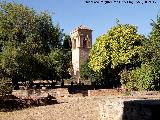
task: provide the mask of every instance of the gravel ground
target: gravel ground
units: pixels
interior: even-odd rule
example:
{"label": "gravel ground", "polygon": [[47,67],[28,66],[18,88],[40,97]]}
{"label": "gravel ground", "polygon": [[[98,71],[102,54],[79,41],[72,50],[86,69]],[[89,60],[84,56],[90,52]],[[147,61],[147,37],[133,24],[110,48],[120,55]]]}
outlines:
{"label": "gravel ground", "polygon": [[31,108],[26,109],[18,111],[10,112],[4,113],[6,112],[0,112],[0,120],[98,120],[99,112],[98,108],[97,99],[92,98],[88,97],[70,97],[72,98],[62,99],[58,101],[61,103],[57,104],[44,106]]}
{"label": "gravel ground", "polygon": [[[109,96],[101,96],[87,97],[82,97],[82,95],[78,95],[78,93],[76,97],[76,95],[69,97],[66,98],[64,97],[57,98],[57,102],[58,100],[59,104],[50,105],[37,107],[29,108],[17,111],[11,112],[0,112],[0,120],[99,120],[100,114],[99,110],[100,112],[99,104],[100,100],[104,99],[108,99]],[[158,91],[157,95],[151,92],[147,92],[148,95],[143,94],[140,92],[136,93],[130,95],[132,96],[122,96],[127,99],[130,98],[135,99],[133,98],[150,99],[160,99],[160,95]],[[119,96],[114,96],[115,97],[121,97]],[[110,95],[110,92],[109,94],[106,95]],[[114,97],[112,96],[110,96],[110,97]]]}

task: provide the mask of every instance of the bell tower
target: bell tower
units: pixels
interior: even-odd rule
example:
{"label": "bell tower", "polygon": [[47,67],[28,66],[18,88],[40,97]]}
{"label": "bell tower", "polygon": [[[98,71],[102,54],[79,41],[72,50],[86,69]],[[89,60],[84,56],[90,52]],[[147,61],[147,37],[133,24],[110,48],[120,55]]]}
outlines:
{"label": "bell tower", "polygon": [[92,46],[92,30],[83,25],[80,25],[80,26],[74,29],[71,33],[72,50],[72,58],[73,72],[74,72],[73,76],[77,81],[79,83],[80,76],[80,72],[79,71],[80,67],[89,57],[89,53]]}

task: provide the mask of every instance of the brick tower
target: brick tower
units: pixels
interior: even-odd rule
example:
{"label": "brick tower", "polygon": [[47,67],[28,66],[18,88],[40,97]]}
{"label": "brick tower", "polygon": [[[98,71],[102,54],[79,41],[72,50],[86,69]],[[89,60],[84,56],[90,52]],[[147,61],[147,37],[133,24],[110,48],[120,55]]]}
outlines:
{"label": "brick tower", "polygon": [[77,81],[79,84],[80,75],[79,70],[81,65],[88,59],[90,50],[92,46],[92,30],[83,25],[80,25],[78,28],[74,29],[71,33],[72,49],[72,58],[73,72],[73,76]]}

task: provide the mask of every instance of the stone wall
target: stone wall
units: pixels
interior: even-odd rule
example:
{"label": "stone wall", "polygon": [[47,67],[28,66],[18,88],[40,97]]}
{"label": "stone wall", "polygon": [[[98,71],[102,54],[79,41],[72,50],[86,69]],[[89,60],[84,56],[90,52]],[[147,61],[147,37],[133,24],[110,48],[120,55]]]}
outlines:
{"label": "stone wall", "polygon": [[48,95],[48,94],[56,98],[61,97],[68,97],[69,95],[68,89],[66,88],[59,88],[57,89],[46,89],[42,90],[44,89],[40,89],[34,90],[36,89],[24,90],[14,90],[12,93],[12,95],[14,95],[20,98],[30,98],[34,99],[42,97],[47,97]]}
{"label": "stone wall", "polygon": [[124,95],[124,91],[119,90],[119,91],[116,89],[99,89],[97,90],[88,90],[88,96],[116,96],[114,95],[119,96]]}
{"label": "stone wall", "polygon": [[159,120],[160,110],[160,98],[144,98],[122,97],[109,97],[105,99],[101,99],[99,102],[99,108],[100,120]]}

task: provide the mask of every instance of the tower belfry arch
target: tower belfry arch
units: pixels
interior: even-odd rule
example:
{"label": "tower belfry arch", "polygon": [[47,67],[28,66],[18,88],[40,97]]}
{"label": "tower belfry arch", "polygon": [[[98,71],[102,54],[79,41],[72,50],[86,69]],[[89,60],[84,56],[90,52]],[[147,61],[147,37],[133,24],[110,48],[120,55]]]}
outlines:
{"label": "tower belfry arch", "polygon": [[77,81],[78,82],[79,82],[80,76],[80,67],[89,57],[89,53],[92,46],[92,30],[87,27],[83,25],[80,25],[80,26],[74,29],[71,33],[72,50],[72,58],[73,72],[73,76]]}

